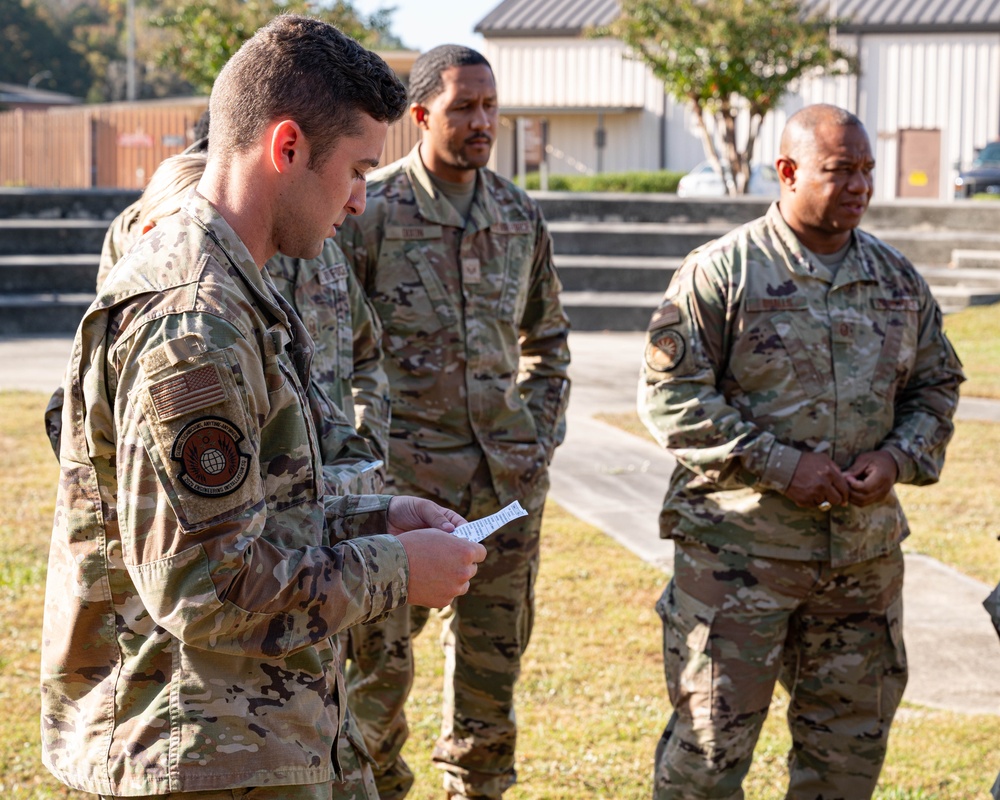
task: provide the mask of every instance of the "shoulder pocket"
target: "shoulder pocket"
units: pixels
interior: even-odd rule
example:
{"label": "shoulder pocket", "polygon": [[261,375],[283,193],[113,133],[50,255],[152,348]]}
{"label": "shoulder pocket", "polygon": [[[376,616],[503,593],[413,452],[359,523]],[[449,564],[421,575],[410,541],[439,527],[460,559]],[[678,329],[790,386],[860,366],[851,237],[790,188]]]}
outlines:
{"label": "shoulder pocket", "polygon": [[[235,358],[225,349],[201,354],[170,369],[161,370],[149,381],[129,393],[130,400],[137,413],[137,426],[146,453],[182,529],[192,532],[236,516],[259,501],[261,495],[257,451],[248,436],[251,432],[244,405],[240,398],[234,373]],[[120,457],[126,459],[134,456],[124,452]]]}

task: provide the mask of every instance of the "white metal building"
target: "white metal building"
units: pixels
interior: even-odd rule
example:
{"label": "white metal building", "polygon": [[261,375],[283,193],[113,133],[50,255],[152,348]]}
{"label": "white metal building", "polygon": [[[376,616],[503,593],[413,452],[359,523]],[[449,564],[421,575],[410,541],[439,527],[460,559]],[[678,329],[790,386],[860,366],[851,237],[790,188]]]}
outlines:
{"label": "white metal building", "polygon": [[[832,102],[856,112],[867,127],[876,156],[876,197],[950,197],[958,165],[969,161],[980,146],[1000,137],[1000,2],[996,0],[803,0],[804,7],[850,21],[837,31],[840,46],[857,51],[860,67],[859,75],[807,80],[766,120],[758,141],[757,157],[773,161],[781,128],[788,115],[809,102]],[[518,170],[515,130],[521,130],[529,170],[541,161],[541,138],[548,144],[547,168],[553,173],[669,169],[686,171],[705,158],[688,110],[664,94],[662,84],[616,40],[588,38],[587,29],[611,22],[619,12],[618,0],[504,0],[475,27],[486,38],[485,52],[496,74],[503,118],[497,146],[497,170],[510,175]]]}

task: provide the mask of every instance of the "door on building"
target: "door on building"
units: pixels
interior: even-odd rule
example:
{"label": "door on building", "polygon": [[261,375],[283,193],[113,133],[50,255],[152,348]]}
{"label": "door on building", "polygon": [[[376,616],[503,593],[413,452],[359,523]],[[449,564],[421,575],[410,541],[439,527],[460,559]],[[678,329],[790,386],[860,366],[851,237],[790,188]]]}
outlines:
{"label": "door on building", "polygon": [[937,129],[905,129],[899,131],[898,146],[898,162],[896,196],[900,198],[940,198],[941,131]]}

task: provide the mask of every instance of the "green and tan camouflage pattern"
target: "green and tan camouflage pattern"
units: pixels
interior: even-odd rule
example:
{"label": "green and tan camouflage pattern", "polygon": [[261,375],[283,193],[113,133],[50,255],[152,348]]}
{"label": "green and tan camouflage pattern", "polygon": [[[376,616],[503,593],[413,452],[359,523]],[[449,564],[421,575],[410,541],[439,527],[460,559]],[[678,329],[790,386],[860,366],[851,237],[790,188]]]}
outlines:
{"label": "green and tan camouflage pattern", "polygon": [[[498,797],[516,782],[515,764],[516,722],[514,711],[514,689],[534,625],[534,586],[539,564],[540,531],[547,485],[541,485],[521,502],[529,515],[510,522],[481,542],[488,549],[467,594],[460,597],[442,612],[445,685],[442,713],[442,729],[431,758],[444,772],[445,789],[459,797]],[[402,800],[413,784],[413,774],[402,753],[409,731],[404,708],[413,683],[415,668],[412,643],[428,621],[429,609],[408,606],[393,611],[376,623],[352,627],[345,635],[349,659],[347,669],[348,701],[374,761],[375,778],[381,800]],[[473,476],[470,503],[460,511],[468,519],[480,519],[500,509],[487,469],[482,468]],[[390,488],[396,494],[420,495],[421,488],[398,481]]]}
{"label": "green and tan camouflage pattern", "polygon": [[788,716],[793,742],[789,758],[789,800],[863,800],[873,793],[885,756],[890,725],[906,684],[907,666],[902,634],[903,553],[897,548],[872,560],[835,568],[824,562],[761,558],[681,540],[675,551],[673,578],[656,606],[663,622],[665,675],[673,713],[657,746],[653,800],[687,800],[691,798],[743,798],[742,786],[778,679],[791,694]]}
{"label": "green and tan camouflage pattern", "polygon": [[938,480],[963,377],[960,362],[942,330],[941,313],[925,281],[899,252],[859,229],[853,232],[853,245],[836,273],[806,254],[774,204],[766,215],[693,252],[672,280],[650,324],[638,400],[640,414],[650,431],[677,459],[660,518],[661,535],[781,559],[828,561],[835,566],[858,562],[890,552],[910,532],[895,493],[868,507],[840,506],[827,513],[799,507],[783,496],[803,452],[826,452],[843,470],[861,453],[880,449],[890,453],[899,467],[899,482],[922,485]]}
{"label": "green and tan camouflage pattern", "polygon": [[561,286],[551,259],[551,241],[539,207],[523,191],[491,171],[480,169],[469,222],[463,221],[446,197],[436,190],[415,148],[407,157],[370,175],[366,209],[361,217],[349,217],[340,230],[339,243],[382,322],[385,365],[391,390],[390,473],[423,488],[444,505],[456,508],[466,502],[469,480],[485,454],[498,496],[504,504],[525,495],[542,476],[565,431],[564,413],[568,399],[569,323],[558,298]]}
{"label": "green and tan camouflage pattern", "polygon": [[[445,699],[441,731],[433,761],[444,770],[445,789],[456,796],[497,797],[514,782],[515,721],[513,691],[530,633],[542,509],[548,488],[548,462],[564,436],[569,384],[568,320],[558,299],[561,285],[552,263],[550,238],[539,207],[511,182],[480,168],[468,221],[436,190],[415,148],[406,158],[370,175],[366,213],[346,221],[337,238],[380,318],[392,406],[388,492],[424,495],[474,520],[518,499],[530,513],[484,540],[488,553],[467,593],[450,606],[443,643]],[[383,621],[350,630],[349,699],[376,765],[376,780],[383,800],[404,797],[413,777],[400,753],[408,731],[403,710],[412,681],[412,641],[427,613],[402,609]]]}
{"label": "green and tan camouflage pattern", "polygon": [[[388,496],[331,497],[324,462],[340,445],[317,424],[333,404],[308,377],[312,343],[297,316],[263,276],[234,232],[208,202],[193,193],[180,214],[169,217],[131,249],[81,321],[64,382],[59,484],[47,581],[41,664],[43,761],[64,784],[96,794],[128,796],[255,786],[319,784],[341,777],[336,751],[346,708],[336,633],[405,604],[408,574],[405,554],[396,537],[385,535]],[[206,430],[219,435],[220,447],[195,452]],[[216,470],[233,480],[212,484]]]}
{"label": "green and tan camouflage pattern", "polygon": [[[278,254],[266,264],[268,273],[285,276],[275,283],[283,295],[306,322],[306,327],[314,341],[311,375],[333,400],[333,407],[325,410],[322,426],[326,432],[325,439],[333,442],[333,452],[344,451],[344,458],[329,458],[325,463],[329,491],[338,494],[366,494],[382,492],[385,476],[385,467],[372,467],[375,460],[386,461],[386,440],[388,425],[387,380],[381,366],[377,323],[359,288],[355,284],[346,310],[337,297],[346,282],[343,255],[329,239],[323,253],[317,260],[301,261]],[[113,267],[143,235],[136,226],[142,201],[137,201],[116,217],[106,232],[96,285],[99,292]],[[47,427],[50,439],[56,448],[59,434],[58,415],[61,399],[57,390],[46,413]],[[352,338],[357,340],[357,370],[354,365]],[[353,338],[350,326],[356,318],[359,330]],[[351,388],[357,392],[357,417]],[[327,272],[324,264],[340,265]],[[361,423],[360,439],[356,419]]]}
{"label": "green and tan camouflage pattern", "polygon": [[298,312],[315,344],[310,377],[319,383],[363,438],[367,440],[377,458],[386,461],[389,424],[389,397],[388,380],[382,365],[381,324],[334,239],[327,239],[322,253],[317,259],[296,259],[278,254],[266,264],[267,273],[278,290]]}

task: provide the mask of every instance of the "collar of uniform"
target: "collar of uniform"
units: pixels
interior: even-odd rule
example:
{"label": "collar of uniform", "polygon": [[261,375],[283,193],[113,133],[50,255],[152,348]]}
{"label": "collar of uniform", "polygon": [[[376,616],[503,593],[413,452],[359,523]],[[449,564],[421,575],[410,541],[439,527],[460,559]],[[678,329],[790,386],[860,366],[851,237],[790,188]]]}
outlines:
{"label": "collar of uniform", "polygon": [[852,246],[840,266],[833,280],[833,289],[854,283],[877,282],[877,270],[869,250],[865,245],[865,238],[856,228],[852,233]]}
{"label": "collar of uniform", "polygon": [[195,190],[191,190],[184,202],[184,208],[206,232],[211,237],[218,243],[234,267],[246,282],[266,305],[287,326],[287,320],[284,312],[274,300],[274,292],[253,259],[245,245],[226,220],[212,204]]}
{"label": "collar of uniform", "polygon": [[861,281],[875,280],[870,258],[862,244],[861,238],[855,230],[851,232],[853,245],[835,274],[823,263],[810,258],[795,234],[781,215],[778,202],[774,202],[767,211],[766,220],[768,226],[786,251],[786,261],[790,269],[797,274],[821,280],[835,287]]}
{"label": "collar of uniform", "polygon": [[452,204],[435,186],[420,156],[418,143],[411,151],[408,160],[407,170],[411,178],[418,210],[421,216],[429,222],[461,228],[469,232],[473,232],[489,228],[494,222],[501,220],[499,210],[487,187],[484,168],[477,170],[475,194],[467,223],[462,219]]}

